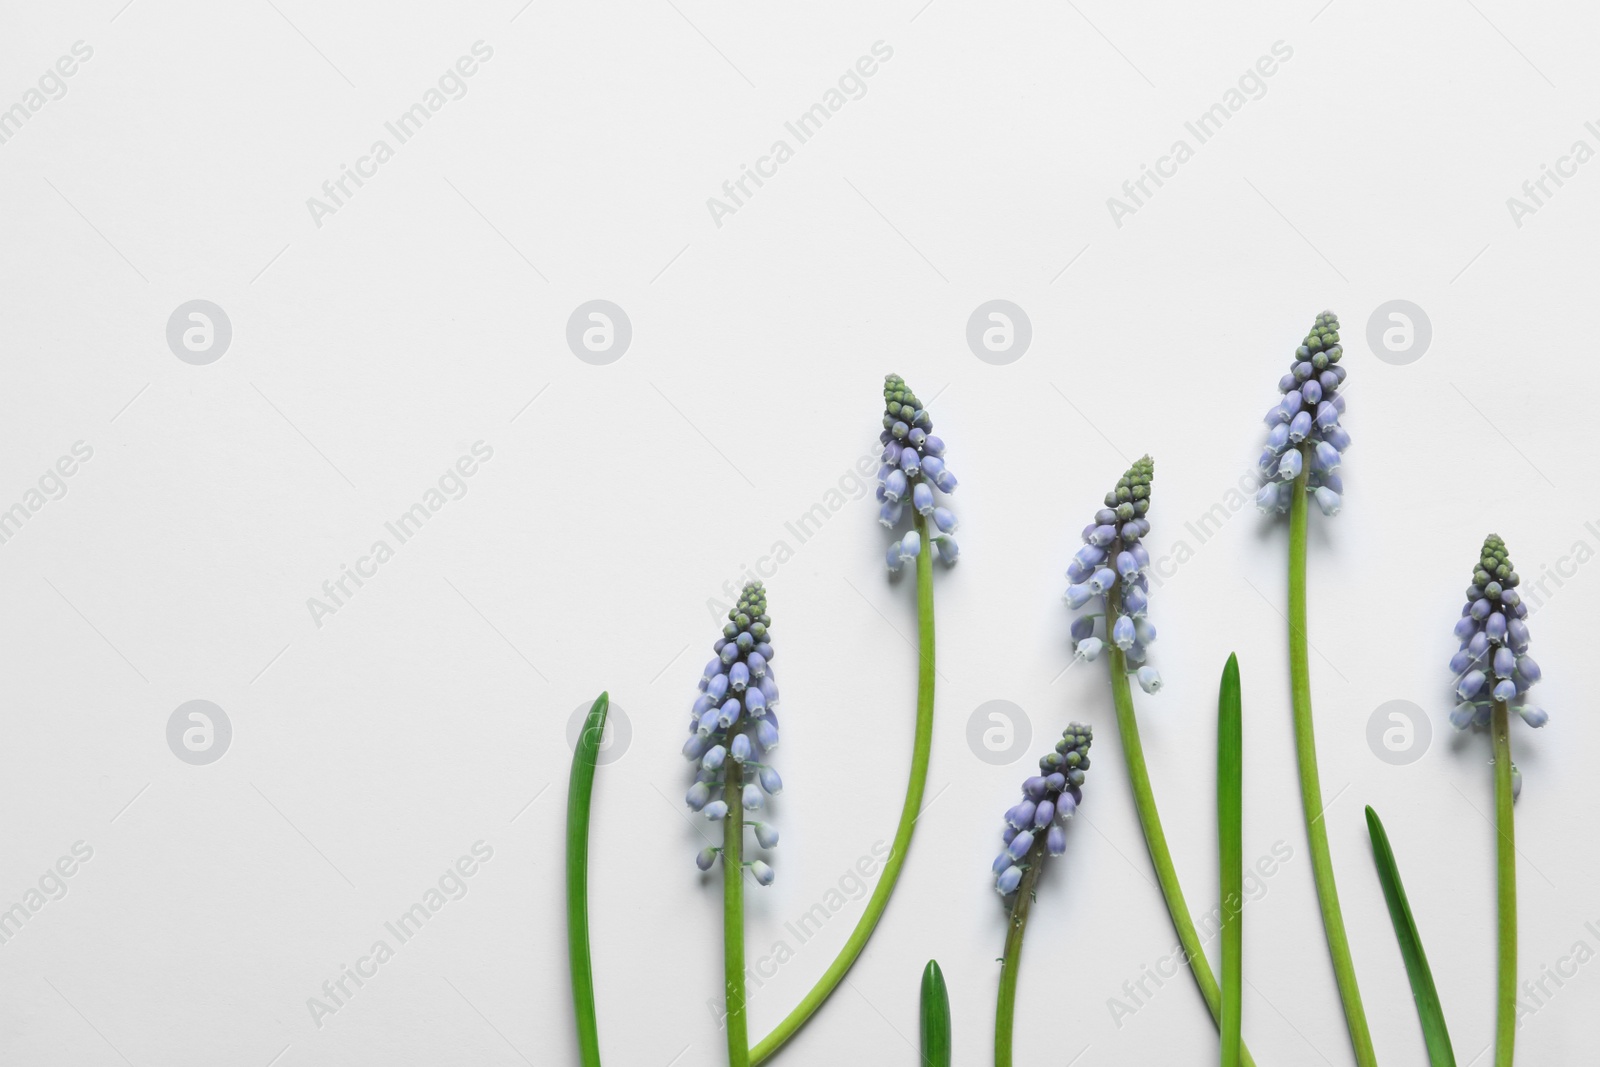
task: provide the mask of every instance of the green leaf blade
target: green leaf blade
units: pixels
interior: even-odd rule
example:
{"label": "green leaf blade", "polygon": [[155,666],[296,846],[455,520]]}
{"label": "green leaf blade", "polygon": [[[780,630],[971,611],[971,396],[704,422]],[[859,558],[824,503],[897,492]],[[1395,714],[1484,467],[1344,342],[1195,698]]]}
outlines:
{"label": "green leaf blade", "polygon": [[1242,1050],[1242,924],[1243,888],[1242,803],[1242,693],[1237,655],[1230,655],[1222,676],[1218,700],[1217,801],[1222,918],[1221,941],[1221,1017],[1219,1021],[1222,1067],[1240,1067]]}
{"label": "green leaf blade", "polygon": [[567,818],[566,876],[569,955],[573,1001],[582,1067],[601,1067],[589,938],[588,905],[588,849],[591,801],[598,756],[609,708],[609,695],[603,692],[592,705],[575,748],[569,783]]}
{"label": "green leaf blade", "polygon": [[1376,812],[1369,805],[1365,810],[1373,851],[1374,860],[1415,1001],[1431,1067],[1455,1067],[1455,1061],[1440,1000],[1386,831]]}
{"label": "green leaf blade", "polygon": [[951,1016],[947,989],[941,969],[936,960],[929,960],[922,977],[920,1002],[921,1028],[921,1057],[923,1067],[951,1067]]}

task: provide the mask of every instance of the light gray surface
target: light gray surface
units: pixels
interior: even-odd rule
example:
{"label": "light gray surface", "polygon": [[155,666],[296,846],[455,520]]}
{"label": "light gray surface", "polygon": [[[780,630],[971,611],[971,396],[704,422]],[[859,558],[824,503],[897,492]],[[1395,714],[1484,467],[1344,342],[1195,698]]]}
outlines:
{"label": "light gray surface", "polygon": [[[0,950],[0,1050],[17,1065],[571,1063],[559,863],[569,715],[604,686],[629,718],[629,747],[599,773],[593,862],[596,972],[608,1062],[653,1067],[719,1064],[720,895],[695,872],[679,735],[726,582],[785,542],[788,558],[767,577],[786,707],[777,885],[750,897],[750,961],[792,950],[752,997],[753,1031],[763,1034],[822,971],[862,906],[849,872],[892,834],[909,753],[915,675],[912,588],[886,581],[873,503],[831,497],[875,440],[881,375],[895,369],[928,398],[957,475],[963,561],[939,577],[939,713],[927,811],[899,894],[851,979],[780,1063],[912,1063],[918,973],[936,955],[951,981],[959,1063],[985,1063],[1004,918],[985,871],[1021,776],[1070,717],[1096,723],[1098,757],[1067,855],[1045,876],[1022,977],[1019,1047],[1031,1062],[1209,1064],[1215,1041],[1199,997],[1181,976],[1120,1021],[1109,1003],[1174,941],[1142,851],[1101,669],[1068,666],[1062,573],[1080,528],[1131,457],[1156,456],[1153,550],[1170,561],[1152,600],[1165,692],[1139,700],[1150,761],[1179,867],[1197,911],[1213,898],[1212,696],[1225,654],[1239,650],[1246,686],[1246,857],[1290,852],[1246,913],[1247,1037],[1262,1064],[1351,1064],[1316,912],[1295,790],[1284,647],[1284,530],[1228,507],[1291,349],[1324,306],[1341,313],[1351,369],[1346,513],[1312,525],[1311,632],[1327,815],[1357,963],[1384,1064],[1423,1064],[1414,1011],[1367,851],[1361,805],[1386,815],[1465,1065],[1492,1037],[1493,838],[1487,740],[1448,733],[1450,632],[1481,536],[1501,532],[1525,575],[1568,573],[1531,620],[1551,726],[1517,730],[1524,977],[1600,947],[1588,676],[1597,639],[1592,236],[1600,214],[1591,162],[1519,221],[1506,201],[1593,131],[1595,15],[1570,4],[1277,5],[810,5],[756,11],[677,0],[620,5],[200,3],[5,4],[0,106],[10,106],[80,40],[94,52],[0,149],[0,319],[4,324],[0,506],[16,504],[77,441],[93,453],[0,549],[0,668],[9,708],[0,756],[0,902],[18,900],[79,842],[93,854]],[[1572,1064],[1592,1046],[1600,979],[1587,961],[1524,1022],[1521,1063]],[[1406,366],[1379,361],[1364,341],[1374,310],[1399,299],[1425,310],[1432,344]],[[998,767],[968,750],[968,716],[995,699],[1025,709],[1030,754]],[[193,766],[168,748],[169,719],[192,699],[222,707],[233,732],[223,759]],[[1422,708],[1433,736],[1422,759],[1396,766],[1368,748],[1368,719],[1396,699]],[[1032,345],[1004,366],[968,350],[968,317],[997,298],[1025,309]],[[592,299],[625,309],[632,343],[609,365],[568,350],[569,318]],[[182,360],[168,345],[168,319],[194,299],[224,309],[232,341]],[[405,145],[385,130],[480,41],[493,52]],[[1292,54],[1204,145],[1187,128],[1275,47]],[[1182,137],[1194,154],[1119,227],[1106,201]],[[306,1002],[382,938],[396,951],[320,1028]],[[805,144],[786,129],[874,49],[893,51]],[[719,225],[706,202],[781,139],[794,152]],[[395,152],[330,215],[306,205],[382,137]],[[440,880],[465,888],[404,945],[385,929]],[[440,507],[405,544],[385,529],[445,478]],[[842,884],[843,906],[803,945],[788,927]],[[315,619],[307,601],[359,564],[366,584]],[[788,527],[816,504],[837,511],[803,544]],[[1227,520],[1202,537],[1199,520],[1221,502]]]}

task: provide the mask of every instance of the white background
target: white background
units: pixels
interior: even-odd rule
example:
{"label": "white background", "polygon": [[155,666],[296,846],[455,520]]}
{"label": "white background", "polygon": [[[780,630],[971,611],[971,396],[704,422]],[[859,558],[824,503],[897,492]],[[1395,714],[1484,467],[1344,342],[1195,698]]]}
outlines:
{"label": "white background", "polygon": [[[1324,306],[1341,313],[1350,367],[1346,512],[1311,526],[1312,664],[1328,823],[1362,988],[1384,1064],[1424,1064],[1417,1022],[1370,858],[1361,806],[1386,815],[1463,1064],[1488,1062],[1493,1023],[1493,830],[1487,738],[1448,731],[1450,632],[1483,534],[1501,532],[1525,576],[1566,569],[1532,622],[1551,725],[1513,733],[1526,787],[1517,810],[1524,977],[1600,948],[1593,728],[1584,705],[1596,639],[1594,549],[1592,249],[1600,165],[1588,165],[1517,227],[1505,202],[1600,118],[1592,11],[1487,0],[1206,5],[829,3],[756,8],[683,0],[614,4],[95,1],[4,5],[0,106],[15,104],[79,40],[94,54],[0,151],[0,507],[14,505],[77,440],[94,455],[1,549],[0,903],[16,901],[78,840],[94,855],[0,952],[0,1048],[7,1063],[88,1065],[573,1063],[560,867],[569,715],[605,687],[632,724],[629,748],[598,775],[593,863],[594,963],[607,1062],[648,1067],[719,1064],[720,891],[693,868],[701,826],[682,810],[681,727],[716,626],[706,605],[843,479],[876,439],[883,373],[902,372],[931,406],[960,486],[962,562],[937,574],[940,679],[928,808],[899,891],[865,957],[779,1063],[915,1063],[917,980],[926,958],[942,960],[954,1002],[958,1063],[987,1062],[1004,919],[987,869],[1021,778],[1071,717],[1096,724],[1096,761],[1067,853],[1045,876],[1026,951],[1017,1042],[1028,1063],[1209,1064],[1216,1038],[1197,992],[1179,977],[1118,1027],[1108,1002],[1173,943],[1132,810],[1102,664],[1069,671],[1062,573],[1082,526],[1132,457],[1155,455],[1155,554],[1196,550],[1152,595],[1164,692],[1138,699],[1152,773],[1191,905],[1214,902],[1213,692],[1226,653],[1239,651],[1246,685],[1246,858],[1294,852],[1246,912],[1246,1035],[1261,1064],[1352,1064],[1316,910],[1295,786],[1283,621],[1286,530],[1245,508],[1202,545],[1189,529],[1251,465],[1289,353]],[[887,581],[871,499],[846,503],[768,579],[785,713],[776,885],[750,895],[752,964],[894,827],[910,753],[915,671],[912,584]],[[480,839],[494,858],[320,1028],[306,1003]],[[306,204],[481,39],[494,55],[420,133],[319,227]],[[1293,56],[1138,212],[1115,225],[1106,203],[1281,40]],[[706,205],[881,40],[893,59],[720,228]],[[306,605],[479,440],[494,457],[320,627]],[[1574,1064],[1593,1047],[1600,965],[1588,962],[1523,1022],[1520,1063]],[[765,1033],[821,973],[860,912],[855,900],[752,996],[753,1035]],[[1027,310],[1033,345],[1007,367],[980,363],[965,343],[967,316],[994,297]],[[580,362],[564,341],[568,315],[596,297],[625,308],[634,340],[611,366]],[[235,734],[221,761],[191,767],[167,747],[168,716],[197,697],[224,707]],[[167,348],[167,317],[193,298],[225,308],[234,339],[218,362],[190,366]],[[982,763],[966,745],[968,716],[997,698],[1025,708],[1033,742],[1013,766]],[[1433,344],[1409,366],[1380,362],[1365,342],[1369,315],[1394,298],[1425,309]],[[1433,737],[1421,760],[1396,767],[1368,747],[1367,720],[1391,699],[1422,707]]]}

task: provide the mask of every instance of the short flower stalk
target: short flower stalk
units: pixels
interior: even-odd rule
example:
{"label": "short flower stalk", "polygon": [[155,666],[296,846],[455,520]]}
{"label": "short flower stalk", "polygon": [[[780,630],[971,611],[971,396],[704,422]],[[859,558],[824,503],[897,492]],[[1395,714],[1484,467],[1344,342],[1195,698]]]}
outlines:
{"label": "short flower stalk", "polygon": [[1023,782],[1021,801],[1007,811],[1002,835],[1005,848],[993,863],[997,891],[1009,902],[1010,914],[997,1003],[995,1041],[995,1067],[1012,1067],[1016,998],[1023,941],[1035,891],[1047,858],[1063,856],[1067,847],[1066,827],[1082,800],[1082,788],[1090,762],[1088,753],[1092,742],[1092,727],[1072,722],[1053,751],[1040,760],[1040,773]]}
{"label": "short flower stalk", "polygon": [[[720,860],[723,868],[726,1023],[730,1067],[747,1067],[750,1061],[746,1009],[744,930],[744,879],[747,874],[763,887],[774,882],[774,870],[763,859],[745,860],[746,815],[763,810],[766,795],[775,795],[783,789],[780,776],[764,759],[777,747],[779,739],[776,712],[779,694],[770,661],[773,657],[765,591],[760,582],[747,584],[700,679],[701,692],[693,704],[683,755],[698,765],[696,779],[685,797],[689,808],[722,825],[723,845],[703,848],[695,860],[702,871],[708,871]],[[778,845],[778,832],[765,822],[751,822],[760,848],[771,850]]]}
{"label": "short flower stalk", "polygon": [[1517,589],[1520,581],[1501,538],[1492,534],[1485,540],[1455,633],[1462,646],[1450,662],[1460,702],[1450,720],[1459,729],[1487,727],[1492,738],[1497,837],[1498,943],[1496,1067],[1512,1067],[1517,1019],[1517,905],[1513,806],[1521,790],[1521,777],[1512,760],[1509,722],[1513,711],[1530,727],[1542,727],[1549,719],[1546,711],[1527,702],[1528,692],[1542,677],[1542,670],[1529,654],[1530,636],[1526,621],[1528,610]]}

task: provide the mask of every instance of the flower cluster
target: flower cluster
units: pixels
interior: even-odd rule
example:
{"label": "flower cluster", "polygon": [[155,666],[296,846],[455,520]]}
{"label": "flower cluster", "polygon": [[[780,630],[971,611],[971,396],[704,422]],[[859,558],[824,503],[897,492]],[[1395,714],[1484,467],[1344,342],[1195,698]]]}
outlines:
{"label": "flower cluster", "polygon": [[1264,483],[1256,499],[1262,511],[1282,513],[1289,510],[1297,480],[1309,464],[1307,488],[1325,515],[1334,515],[1340,510],[1343,485],[1337,470],[1351,437],[1338,423],[1345,409],[1345,399],[1336,392],[1348,372],[1339,362],[1342,356],[1337,317],[1329,310],[1318,316],[1312,329],[1295,352],[1291,371],[1279,381],[1282,398],[1264,417],[1269,429],[1267,444],[1258,464]]}
{"label": "flower cluster", "polygon": [[[1077,654],[1089,661],[1098,657],[1109,640],[1136,669],[1137,681],[1148,694],[1161,688],[1160,674],[1145,662],[1149,645],[1155,640],[1156,629],[1147,619],[1150,556],[1142,541],[1151,529],[1147,516],[1154,463],[1147,454],[1132,466],[1105,497],[1105,505],[1082,533],[1083,542],[1066,573],[1070,584],[1065,594],[1069,607],[1076,611],[1099,597],[1101,610],[1076,617],[1070,630]],[[1104,619],[1104,638],[1097,636],[1097,623]]]}
{"label": "flower cluster", "polygon": [[1492,534],[1485,541],[1462,614],[1453,631],[1462,645],[1449,664],[1456,680],[1456,692],[1462,702],[1450,716],[1457,729],[1488,724],[1495,702],[1510,704],[1531,727],[1542,727],[1548,720],[1547,711],[1525,703],[1526,694],[1543,674],[1538,664],[1527,653],[1531,637],[1525,620],[1529,610],[1517,590],[1520,580],[1509,559],[1504,541]]}
{"label": "flower cluster", "polygon": [[[935,502],[934,489],[946,494],[955,491],[957,480],[944,464],[945,443],[932,433],[931,416],[899,375],[886,375],[884,387],[885,411],[880,439],[884,446],[877,493],[882,524],[893,531],[901,522],[908,500],[916,512],[933,523],[940,533],[932,538],[940,558],[947,564],[955,563],[960,548],[950,535],[958,526],[954,514]],[[886,561],[890,572],[898,571],[905,560],[917,558],[924,546],[918,530],[913,528],[889,547]]]}
{"label": "flower cluster", "polygon": [[[689,808],[719,822],[729,815],[728,805],[721,796],[730,762],[739,770],[743,785],[741,800],[744,809],[754,813],[764,807],[763,793],[777,795],[783,787],[777,771],[757,759],[777,748],[779,737],[776,714],[779,694],[770,662],[773,656],[765,590],[760,582],[747,583],[713,651],[717,654],[707,663],[698,687],[702,692],[693,703],[684,757],[699,764],[696,780],[685,797]],[[778,845],[778,830],[765,822],[752,822],[755,837],[762,848],[771,849]],[[758,860],[749,865],[758,883],[770,885],[775,877],[770,866]],[[721,850],[708,847],[696,857],[701,870],[710,870]],[[755,781],[745,780],[745,769],[756,771]]]}
{"label": "flower cluster", "polygon": [[1081,789],[1090,763],[1088,754],[1092,739],[1092,726],[1072,722],[1052,752],[1040,760],[1041,775],[1030,777],[1023,784],[1023,799],[1006,813],[1003,837],[1006,847],[994,862],[993,871],[997,877],[996,888],[1002,896],[1010,896],[1018,889],[1030,856],[1041,850],[1052,857],[1064,854],[1066,843],[1064,824],[1075,812],[1082,799]]}

